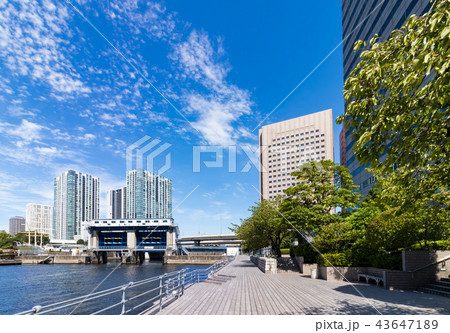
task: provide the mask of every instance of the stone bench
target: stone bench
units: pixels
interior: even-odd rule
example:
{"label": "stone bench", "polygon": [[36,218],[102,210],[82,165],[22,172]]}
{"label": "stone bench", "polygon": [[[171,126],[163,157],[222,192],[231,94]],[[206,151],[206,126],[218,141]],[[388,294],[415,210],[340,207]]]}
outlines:
{"label": "stone bench", "polygon": [[358,281],[361,282],[363,278],[365,283],[370,283],[370,279],[371,280],[375,282],[377,286],[384,286],[384,280],[382,277],[368,274],[358,274]]}

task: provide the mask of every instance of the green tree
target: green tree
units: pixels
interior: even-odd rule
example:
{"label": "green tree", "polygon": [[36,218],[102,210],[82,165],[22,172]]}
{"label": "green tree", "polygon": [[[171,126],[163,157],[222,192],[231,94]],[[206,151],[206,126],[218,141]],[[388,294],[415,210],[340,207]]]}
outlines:
{"label": "green tree", "polygon": [[277,256],[281,256],[281,245],[286,238],[292,234],[288,224],[286,223],[278,210],[278,208],[283,198],[279,197],[274,200],[263,200],[250,208],[251,215],[249,218],[242,220],[240,225],[234,225],[230,230],[236,233],[239,239],[243,240],[243,247],[245,251],[253,251],[264,247],[271,246],[273,251]]}
{"label": "green tree", "polygon": [[[366,236],[376,243],[376,239],[380,239],[379,245],[388,249],[409,248],[414,244],[422,242],[426,246],[429,241],[444,240],[450,238],[450,210],[436,203],[431,202],[426,198],[417,198],[412,200],[409,196],[408,186],[399,185],[391,173],[384,176],[376,172],[378,180],[376,186],[378,190],[378,194],[372,201],[373,206],[382,211],[372,219],[370,227]],[[407,209],[402,209],[401,204],[408,202]]]}
{"label": "green tree", "polygon": [[14,246],[14,236],[2,230],[1,232],[0,230],[0,249],[12,249]]}
{"label": "green tree", "polygon": [[[332,223],[341,222],[345,216],[349,214],[348,210],[354,208],[359,199],[359,195],[353,191],[358,187],[354,186],[347,168],[328,160],[305,162],[301,168],[291,173],[300,183],[285,190],[287,197],[282,204],[280,208],[282,214],[301,231],[312,232],[317,232],[324,226]],[[335,212],[335,207],[341,207],[341,212],[335,215]]]}
{"label": "green tree", "polygon": [[[345,114],[337,119],[339,123],[343,122],[347,130],[351,130],[356,141],[353,148],[357,159],[363,164],[370,164],[373,169],[383,175],[391,174],[393,166],[401,166],[392,177],[395,186],[402,186],[407,194],[401,205],[405,205],[418,198],[424,198],[448,206],[450,202],[449,188],[450,180],[450,116],[449,112],[450,88],[450,59],[449,55],[450,39],[450,0],[437,0],[431,12],[421,17],[412,16],[407,20],[402,28],[394,31],[386,41],[380,43],[377,34],[370,42],[368,46],[362,40],[355,43],[355,51],[367,46],[361,54],[361,60],[345,82],[344,89],[344,97],[347,104]],[[393,188],[385,188],[388,192]]]}
{"label": "green tree", "polygon": [[77,240],[76,244],[81,245],[87,245],[87,241],[86,243],[83,239],[78,239],[80,240]]}

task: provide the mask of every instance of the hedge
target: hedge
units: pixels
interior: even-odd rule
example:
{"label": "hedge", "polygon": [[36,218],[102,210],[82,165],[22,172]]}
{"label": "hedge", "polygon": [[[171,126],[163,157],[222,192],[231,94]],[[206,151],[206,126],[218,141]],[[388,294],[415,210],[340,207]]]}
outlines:
{"label": "hedge", "polygon": [[323,266],[328,267],[332,265],[335,266],[352,266],[351,256],[346,253],[326,253],[328,254],[318,255],[316,259],[319,266]]}
{"label": "hedge", "polygon": [[280,248],[281,254],[290,254],[290,249],[288,248],[282,248],[281,250]]}

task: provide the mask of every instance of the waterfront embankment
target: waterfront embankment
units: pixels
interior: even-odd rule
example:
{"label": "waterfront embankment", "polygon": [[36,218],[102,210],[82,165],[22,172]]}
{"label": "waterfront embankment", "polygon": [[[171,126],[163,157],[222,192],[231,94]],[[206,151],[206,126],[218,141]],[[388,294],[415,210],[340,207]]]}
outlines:
{"label": "waterfront embankment", "polygon": [[33,264],[85,264],[90,262],[91,257],[86,255],[68,255],[46,254],[41,255],[24,255],[20,256],[20,260],[22,264],[26,265]]}
{"label": "waterfront embankment", "polygon": [[223,254],[218,254],[213,252],[209,252],[197,253],[194,252],[189,255],[182,255],[170,256],[164,255],[164,264],[190,265],[212,265],[217,261],[226,258]]}

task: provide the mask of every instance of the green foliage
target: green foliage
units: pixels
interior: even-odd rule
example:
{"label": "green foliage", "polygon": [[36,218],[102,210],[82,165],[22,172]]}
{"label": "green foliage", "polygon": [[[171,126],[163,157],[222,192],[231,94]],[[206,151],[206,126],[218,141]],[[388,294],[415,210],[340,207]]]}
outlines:
{"label": "green foliage", "polygon": [[[351,177],[346,168],[328,160],[305,162],[299,169],[291,173],[299,182],[299,185],[291,186],[284,191],[288,196],[280,206],[280,210],[286,218],[300,230],[310,232],[317,232],[322,226],[341,221],[349,208],[354,208],[359,198],[359,194],[352,192],[357,188],[353,184]],[[334,209],[340,206],[345,214],[334,214]]]}
{"label": "green foliage", "polygon": [[373,267],[388,269],[397,270],[402,270],[402,255],[400,251],[389,252],[383,251],[382,247],[377,254],[376,252],[371,261]]}
{"label": "green foliage", "polygon": [[[449,55],[450,35],[450,0],[438,0],[430,13],[421,17],[413,16],[407,20],[402,28],[394,31],[386,41],[379,42],[377,34],[370,42],[366,50],[361,53],[361,60],[346,81],[344,87],[344,97],[347,104],[345,114],[337,119],[342,122],[347,130],[353,129],[353,136],[356,140],[354,148],[356,158],[363,164],[370,164],[378,177],[388,177],[393,187],[383,187],[383,191],[392,191],[397,186],[401,186],[404,193],[401,197],[401,207],[417,200],[431,201],[448,206],[450,202],[449,186],[450,182],[450,113],[449,109],[450,93],[450,59]],[[355,50],[359,50],[364,43],[360,41],[355,44]],[[393,173],[392,166],[399,164],[399,168]],[[387,157],[380,159],[382,155]]]}
{"label": "green foliage", "polygon": [[331,266],[345,266],[343,267],[353,266],[352,259],[351,255],[348,253],[325,253],[324,256],[317,256],[317,264],[320,266],[330,267]]}
{"label": "green foliage", "polygon": [[281,202],[282,198],[281,197],[271,201],[267,200],[263,200],[250,208],[251,216],[249,218],[242,220],[240,225],[234,225],[230,230],[234,232],[243,242],[243,250],[246,252],[253,251],[264,247],[271,246],[273,251],[277,256],[281,256],[280,248],[284,239],[291,235],[291,232],[288,225],[278,210],[279,203]]}
{"label": "green foliage", "polygon": [[290,248],[281,248],[280,250],[281,254],[290,254]]}
{"label": "green foliage", "polygon": [[76,244],[79,245],[87,245],[87,241],[86,243],[83,239],[78,239],[80,240],[77,240]]}
{"label": "green foliage", "polygon": [[447,240],[430,241],[428,242],[422,241],[412,245],[411,248],[413,250],[450,250],[450,239],[445,239]]}
{"label": "green foliage", "polygon": [[317,252],[316,252],[310,244],[305,242],[306,243],[301,243],[297,246],[296,247],[292,247],[290,252],[291,256],[291,257],[296,256],[303,256],[304,258],[304,262],[307,263],[316,263]]}
{"label": "green foliage", "polygon": [[14,237],[10,234],[2,230],[1,232],[0,230],[0,249],[12,249],[14,246]]}
{"label": "green foliage", "polygon": [[313,243],[317,248],[320,252],[335,253],[341,252],[350,249],[353,243],[357,240],[362,237],[362,231],[357,229],[353,228],[351,224],[346,221],[342,221],[323,226],[319,232],[314,239]]}

